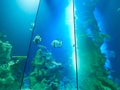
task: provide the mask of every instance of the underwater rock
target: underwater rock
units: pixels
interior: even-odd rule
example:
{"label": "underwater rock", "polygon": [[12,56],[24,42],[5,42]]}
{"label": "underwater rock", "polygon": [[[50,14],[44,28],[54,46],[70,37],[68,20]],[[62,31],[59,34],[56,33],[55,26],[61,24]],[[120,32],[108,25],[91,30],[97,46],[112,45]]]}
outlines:
{"label": "underwater rock", "polygon": [[[20,80],[21,80],[22,72],[18,73],[18,72],[21,68],[20,69],[23,59],[24,61],[26,57],[18,56],[20,57],[13,56],[11,59],[11,54],[12,46],[8,41],[4,41],[4,43],[1,39],[0,42],[0,90],[19,90]],[[14,57],[14,61],[13,59]],[[19,78],[18,76],[19,74]]]}
{"label": "underwater rock", "polygon": [[116,85],[113,81],[108,79],[104,77],[99,77],[98,79],[100,80],[103,86],[109,88],[111,90],[117,90],[117,86]]}
{"label": "underwater rock", "polygon": [[[19,69],[17,65],[12,63],[13,64],[8,64],[4,67],[0,67],[0,90],[18,90],[19,88],[21,78],[22,74],[22,73],[23,72],[19,73],[16,71],[20,69],[20,66]],[[14,74],[18,74],[21,75],[17,78],[16,79],[16,75]],[[12,70],[14,69],[13,66],[17,67],[17,69],[15,68],[17,70]]]}
{"label": "underwater rock", "polygon": [[[76,21],[76,25],[78,26],[77,34],[79,34],[77,38],[79,39],[77,43],[78,46],[80,46],[78,51],[80,59],[80,63],[77,65],[81,66],[77,68],[79,68],[78,75],[79,83],[79,89],[82,90],[117,90],[116,84],[114,82],[107,78],[108,76],[108,71],[106,71],[104,67],[106,58],[105,59],[105,55],[101,53],[100,48],[103,43],[105,38],[108,39],[110,39],[110,36],[106,34],[100,32],[100,30],[96,19],[94,15],[94,11],[96,7],[95,7],[97,3],[98,0],[89,0],[85,1],[80,1],[81,3],[79,4],[82,4],[78,6],[78,11],[77,16],[81,16]],[[81,7],[82,5],[82,9]]]}
{"label": "underwater rock", "polygon": [[0,40],[0,64],[3,64],[9,61],[10,61],[11,57],[11,55],[12,45],[8,42],[4,42]]}
{"label": "underwater rock", "polygon": [[30,83],[30,88],[34,90],[41,90],[39,89],[46,90],[60,90],[58,89],[60,85],[60,77],[61,73],[60,70],[61,72],[60,67],[61,69],[62,65],[61,63],[57,63],[52,56],[52,53],[48,51],[46,47],[42,46],[40,46],[36,53],[35,58],[33,60],[32,64],[34,69],[33,72],[32,71],[29,77]]}

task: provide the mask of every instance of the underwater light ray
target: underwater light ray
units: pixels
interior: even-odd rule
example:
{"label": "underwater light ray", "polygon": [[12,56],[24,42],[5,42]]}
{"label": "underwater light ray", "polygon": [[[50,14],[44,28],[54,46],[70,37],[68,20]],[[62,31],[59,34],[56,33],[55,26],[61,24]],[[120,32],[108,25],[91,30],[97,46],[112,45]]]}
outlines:
{"label": "underwater light ray", "polygon": [[23,11],[31,13],[35,12],[36,13],[37,8],[40,1],[41,0],[17,0],[17,2],[20,7]]}
{"label": "underwater light ray", "polygon": [[[74,33],[74,17],[73,8],[73,4],[72,0],[70,0],[69,4],[66,8],[66,24],[67,24],[69,29],[67,30],[71,30],[69,32],[70,39],[71,41],[71,45],[75,44]],[[72,50],[72,58],[73,62],[74,70],[76,70],[76,66],[75,57],[75,52],[73,47]]]}
{"label": "underwater light ray", "polygon": [[74,15],[75,11],[74,0],[70,0],[68,7],[66,9],[66,15],[67,13],[66,17],[67,15],[66,20],[66,24],[68,24],[71,31],[70,34],[71,40],[71,44],[75,46],[74,47],[72,50],[72,57],[74,68],[74,69],[76,72],[76,86],[78,90],[78,70],[77,57],[77,47],[76,49],[77,45],[76,43],[77,39],[76,41],[76,35],[75,24]]}

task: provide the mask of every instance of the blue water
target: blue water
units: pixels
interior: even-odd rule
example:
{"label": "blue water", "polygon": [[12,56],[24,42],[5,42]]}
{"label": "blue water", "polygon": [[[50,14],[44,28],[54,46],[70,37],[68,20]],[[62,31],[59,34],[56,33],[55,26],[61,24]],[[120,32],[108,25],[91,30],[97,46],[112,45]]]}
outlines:
{"label": "blue water", "polygon": [[[0,3],[0,7],[2,7],[2,9],[0,8],[0,19],[0,31],[6,34],[8,36],[3,40],[5,41],[9,41],[12,45],[13,46],[12,55],[28,55],[28,62],[26,70],[28,73],[32,70],[28,69],[31,67],[31,62],[33,59],[35,55],[39,45],[43,45],[47,47],[48,51],[50,51],[57,62],[62,62],[64,67],[69,67],[72,62],[71,60],[70,62],[71,54],[71,48],[73,48],[71,44],[70,37],[67,35],[69,31],[69,27],[66,25],[65,20],[65,9],[67,6],[69,1],[67,0],[41,0],[40,5],[39,12],[38,10],[38,14],[36,17],[36,12],[30,13],[21,10],[19,6],[16,1],[7,1],[1,0]],[[101,21],[102,19],[101,25],[105,25],[104,26],[100,26],[101,30],[110,35],[111,39],[104,42],[105,46],[103,51],[106,53],[106,58],[107,56],[106,62],[107,68],[110,68],[110,78],[119,83],[120,83],[120,71],[119,67],[120,63],[120,37],[119,39],[120,31],[120,12],[117,11],[120,6],[120,1],[118,0],[100,0],[96,7],[100,15],[96,16],[96,18],[99,18],[98,23],[100,19]],[[63,44],[64,45],[60,48],[52,48],[51,43],[54,39],[58,39],[62,40]],[[35,44],[32,42],[33,38],[38,34],[41,36],[42,40],[39,44]],[[30,31],[31,23],[35,23],[35,27],[33,31]],[[71,77],[73,76],[67,75],[70,73],[68,73],[71,68],[69,68],[64,75]],[[78,9],[76,13],[77,14],[84,11],[85,10],[81,11]],[[82,3],[76,3],[77,8]],[[78,23],[82,22],[83,21],[79,19]],[[88,30],[90,34],[92,33]],[[35,10],[37,11],[37,7]],[[36,22],[35,18],[37,18]],[[79,7],[82,8],[82,7],[83,6]]]}
{"label": "blue water", "polygon": [[0,18],[1,22],[0,20],[0,25],[1,27],[0,28],[1,32],[5,33],[7,36],[6,40],[8,40],[13,46],[12,54],[15,55],[26,55],[28,48],[29,41],[31,34],[31,32],[29,30],[30,25],[34,20],[36,12],[35,14],[35,12],[30,14],[29,15],[26,11],[25,13],[23,10],[22,11],[18,5],[17,1],[6,1],[2,0],[0,1],[1,7],[2,7],[0,12],[1,12]]}
{"label": "blue water", "polygon": [[119,37],[120,33],[120,24],[119,26],[120,20],[120,12],[117,11],[118,8],[120,8],[120,1],[118,0],[108,0],[110,1],[106,0],[108,1],[101,0],[97,7],[98,7],[99,11],[100,12],[102,16],[104,21],[104,24],[105,28],[104,26],[106,33],[108,33],[110,35],[111,39],[108,41],[107,42],[107,48],[108,52],[111,51],[113,52],[112,56],[114,53],[114,57],[109,58],[109,61],[111,65],[111,76],[112,76],[114,81],[116,81],[120,83],[120,71],[119,67],[120,63],[120,41]]}

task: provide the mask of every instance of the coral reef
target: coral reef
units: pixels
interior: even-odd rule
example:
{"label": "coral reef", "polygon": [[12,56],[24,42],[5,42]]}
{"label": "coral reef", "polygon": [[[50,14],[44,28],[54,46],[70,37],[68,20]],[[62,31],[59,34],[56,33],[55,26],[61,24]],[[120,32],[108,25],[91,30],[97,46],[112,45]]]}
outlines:
{"label": "coral reef", "polygon": [[81,58],[80,66],[79,75],[79,84],[80,82],[79,88],[82,90],[106,90],[105,88],[110,88],[108,89],[107,90],[117,90],[116,84],[111,80],[107,78],[108,74],[108,70],[107,72],[104,68],[105,60],[105,58],[103,54],[102,55],[98,47],[96,47],[96,46],[93,42],[92,40],[88,39],[87,40],[83,40],[85,41],[80,43],[82,43],[81,47],[82,46],[84,47],[80,48],[79,53],[80,53],[79,57]]}
{"label": "coral reef", "polygon": [[[19,88],[20,83],[19,80],[20,82],[20,77],[22,77],[18,74],[22,74],[22,71],[21,73],[17,73],[18,70],[19,72],[20,66],[22,62],[25,58],[22,58],[16,57],[16,59],[12,60],[13,58],[11,56],[12,45],[7,41],[8,42],[4,42],[0,40],[0,90],[18,90]],[[17,75],[19,75],[19,76],[18,78]]]}
{"label": "coral reef", "polygon": [[62,66],[61,63],[59,63],[55,62],[54,58],[53,58],[51,53],[47,50],[45,46],[40,45],[38,50],[37,51],[34,59],[32,63],[33,67],[34,67],[33,72],[31,72],[30,76],[29,74],[30,85],[30,89],[37,90],[49,90],[47,89],[52,90],[59,90],[60,86],[60,80],[61,70]]}
{"label": "coral reef", "polygon": [[10,53],[11,55],[12,46],[8,43],[10,42],[2,42],[0,39],[0,64],[4,64],[11,60],[11,56]]}
{"label": "coral reef", "polygon": [[[97,2],[94,2],[94,0],[88,1],[80,1],[79,4],[81,5],[79,5],[77,10],[84,11],[79,13],[79,15],[77,15],[82,17],[77,18],[79,19],[75,21],[78,27],[75,27],[80,29],[76,32],[80,34],[77,37],[79,41],[77,43],[79,49],[78,50],[79,55],[78,56],[80,59],[79,68],[80,68],[78,72],[79,74],[79,89],[82,90],[117,90],[117,87],[115,83],[111,80],[107,78],[108,74],[109,74],[108,71],[106,71],[104,67],[105,61],[106,59],[104,54],[101,54],[100,48],[104,41],[104,38],[110,38],[109,35],[105,34],[101,34],[101,33],[99,29],[98,24],[95,18],[94,14],[94,10],[98,0],[95,1]],[[89,37],[89,33],[90,32],[91,35]],[[85,38],[83,38],[83,37],[85,34]],[[89,32],[88,33],[88,28],[89,30]],[[84,15],[82,16],[80,15]],[[79,26],[78,24],[79,22]],[[82,37],[81,36],[82,35],[83,35]],[[80,38],[82,39],[79,39]]]}

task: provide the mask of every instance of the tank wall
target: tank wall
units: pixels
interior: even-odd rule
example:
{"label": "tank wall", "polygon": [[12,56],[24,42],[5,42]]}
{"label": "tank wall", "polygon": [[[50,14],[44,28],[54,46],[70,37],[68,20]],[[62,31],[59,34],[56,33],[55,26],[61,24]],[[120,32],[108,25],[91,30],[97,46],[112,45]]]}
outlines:
{"label": "tank wall", "polygon": [[[55,1],[56,0],[49,1],[45,0],[41,0],[38,12],[37,19],[35,23],[35,28],[33,32],[33,36],[32,40],[34,40],[38,35],[41,38],[39,42],[34,41],[36,42],[31,41],[31,45],[29,55],[29,61],[27,64],[26,72],[28,75],[26,78],[28,77],[29,84],[29,88],[37,90],[42,89],[48,89],[48,88],[52,90],[55,89],[55,90],[72,89],[76,89],[76,68],[74,58],[75,55],[74,50],[74,43],[73,39],[74,37],[72,31],[73,33],[73,11],[70,10],[73,9],[72,2],[64,1],[59,1],[61,0]],[[56,44],[56,42],[53,46],[52,43],[56,40],[63,43],[60,46],[59,48]],[[23,82],[23,87],[24,89],[25,85]],[[57,6],[60,5],[60,7]],[[71,17],[70,15],[71,13]]]}
{"label": "tank wall", "polygon": [[[106,41],[110,40],[110,38],[109,34],[105,32],[105,27],[106,27],[104,22],[105,18],[104,19],[101,17],[105,17],[99,12],[98,8],[101,1],[97,0],[90,1],[79,1],[75,0],[75,9],[76,7],[75,16],[75,26],[77,42],[77,49],[78,71],[78,80],[79,90],[88,90],[89,87],[89,90],[104,90],[107,88],[113,90],[117,90],[118,87],[117,87],[115,82],[114,82],[109,78],[108,77],[110,74],[109,70],[106,68],[105,67],[106,62],[107,64],[109,63],[105,61],[107,60],[105,53],[103,53],[107,47],[106,48],[102,48],[102,50],[101,51],[101,46],[106,43]],[[109,2],[105,3],[105,1],[104,0],[102,4],[106,4],[105,6],[109,5]]]}
{"label": "tank wall", "polygon": [[119,90],[120,77],[119,72],[119,11],[120,13],[119,3],[115,1],[91,0],[82,0],[78,2],[78,0],[32,0],[19,0],[7,1],[1,0],[0,3],[0,90],[19,90],[17,89],[26,90],[61,90]]}
{"label": "tank wall", "polygon": [[[25,11],[24,12],[24,7],[22,10],[19,1],[20,0],[16,1],[17,0],[9,1],[9,0],[7,1],[1,0],[0,3],[0,90],[17,90],[20,88],[23,76],[23,72],[27,55],[28,52],[31,35],[31,28],[33,28],[33,26],[31,25],[34,21],[36,13],[37,12],[32,13]],[[36,11],[35,8],[34,10]]]}

